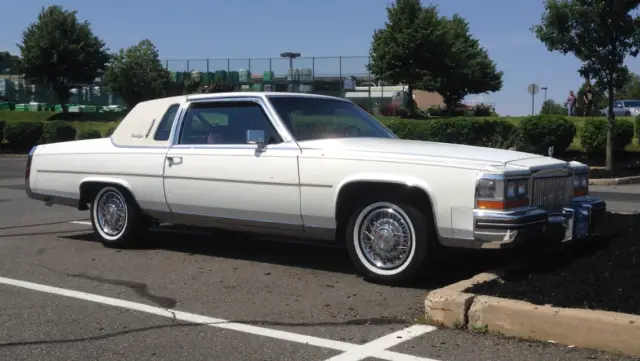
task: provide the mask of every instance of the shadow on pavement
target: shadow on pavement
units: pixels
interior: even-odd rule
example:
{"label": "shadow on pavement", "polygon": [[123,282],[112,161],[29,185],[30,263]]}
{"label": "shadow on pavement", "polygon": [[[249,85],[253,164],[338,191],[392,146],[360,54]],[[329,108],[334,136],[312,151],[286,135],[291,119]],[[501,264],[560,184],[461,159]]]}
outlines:
{"label": "shadow on pavement", "polygon": [[[345,248],[341,247],[261,239],[251,235],[233,232],[213,232],[209,235],[197,235],[186,233],[152,231],[143,246],[126,252],[141,252],[151,249],[159,249],[191,255],[198,255],[281,265],[300,268],[355,275],[356,271]],[[502,253],[482,251],[461,251],[448,249],[441,252],[423,279],[403,287],[431,290],[471,277],[476,274],[499,266],[504,260]],[[58,236],[63,239],[87,241],[97,240],[92,232],[79,234]]]}

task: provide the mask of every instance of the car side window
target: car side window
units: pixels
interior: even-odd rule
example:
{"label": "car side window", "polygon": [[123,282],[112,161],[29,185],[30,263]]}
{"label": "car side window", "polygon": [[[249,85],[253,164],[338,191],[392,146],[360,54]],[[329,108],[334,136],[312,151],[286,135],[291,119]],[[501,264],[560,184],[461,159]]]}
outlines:
{"label": "car side window", "polygon": [[247,144],[246,139],[247,130],[263,130],[265,135],[265,144],[275,144],[282,141],[260,104],[250,101],[224,101],[222,102],[214,102],[192,103],[185,113],[179,140],[179,144],[193,145],[202,144],[228,144],[232,145]]}
{"label": "car side window", "polygon": [[179,104],[172,104],[167,110],[163,116],[158,127],[156,132],[154,136],[154,140],[159,141],[165,141],[169,139],[170,134],[175,118],[177,112],[179,108]]}
{"label": "car side window", "polygon": [[614,103],[614,107],[622,108],[623,107],[623,103],[621,101],[617,101]]}

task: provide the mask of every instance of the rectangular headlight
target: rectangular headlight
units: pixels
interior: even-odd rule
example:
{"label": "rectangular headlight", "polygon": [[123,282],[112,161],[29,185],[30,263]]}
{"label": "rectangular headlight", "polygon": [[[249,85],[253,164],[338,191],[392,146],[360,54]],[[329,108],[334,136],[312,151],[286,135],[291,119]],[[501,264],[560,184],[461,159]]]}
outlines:
{"label": "rectangular headlight", "polygon": [[486,209],[503,210],[517,208],[527,206],[529,203],[528,179],[524,178],[509,180],[497,175],[492,175],[485,177],[480,177],[476,183],[476,207],[482,209]]}
{"label": "rectangular headlight", "polygon": [[575,173],[574,176],[573,189],[574,187],[574,197],[584,196],[588,195],[589,191],[589,173]]}

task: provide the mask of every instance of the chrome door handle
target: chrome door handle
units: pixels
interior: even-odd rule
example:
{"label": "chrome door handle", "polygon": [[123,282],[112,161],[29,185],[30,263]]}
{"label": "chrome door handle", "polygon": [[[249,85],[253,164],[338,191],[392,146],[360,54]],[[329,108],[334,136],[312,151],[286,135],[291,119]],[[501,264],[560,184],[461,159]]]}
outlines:
{"label": "chrome door handle", "polygon": [[178,165],[182,163],[182,157],[167,157],[168,164],[171,168],[172,165]]}

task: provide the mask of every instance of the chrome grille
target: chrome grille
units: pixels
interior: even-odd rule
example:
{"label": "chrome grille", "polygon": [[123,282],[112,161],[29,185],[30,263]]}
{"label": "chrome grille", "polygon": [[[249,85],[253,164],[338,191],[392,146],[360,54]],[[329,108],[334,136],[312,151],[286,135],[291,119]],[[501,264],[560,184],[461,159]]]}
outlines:
{"label": "chrome grille", "polygon": [[565,206],[570,205],[573,195],[573,180],[572,176],[566,176],[562,177],[542,178],[533,178],[532,197],[532,206],[548,210],[558,210]]}

